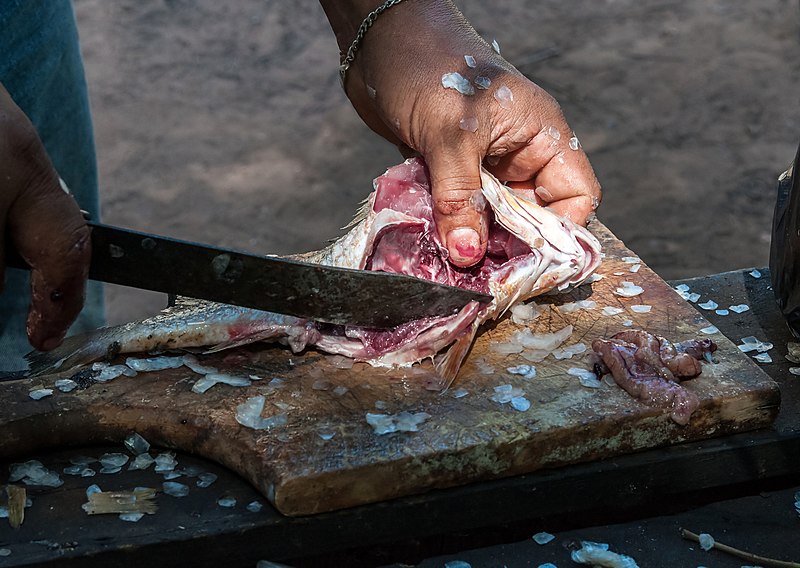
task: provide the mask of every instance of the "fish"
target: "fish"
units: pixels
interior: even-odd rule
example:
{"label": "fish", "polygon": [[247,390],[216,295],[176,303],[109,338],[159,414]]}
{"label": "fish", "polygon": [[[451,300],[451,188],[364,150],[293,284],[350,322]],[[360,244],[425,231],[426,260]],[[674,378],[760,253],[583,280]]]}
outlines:
{"label": "fish", "polygon": [[433,205],[428,170],[422,158],[412,158],[391,168],[373,181],[373,190],[341,237],[320,250],[293,255],[288,258],[324,265],[398,273],[491,294],[494,299],[489,303],[470,302],[456,313],[414,320],[386,330],[324,323],[306,319],[206,301],[183,298],[154,317],[69,337],[55,350],[27,354],[32,376],[62,371],[121,354],[159,350],[199,348],[211,353],[256,342],[277,342],[297,353],[310,348],[380,367],[409,366],[429,358],[434,359],[434,368],[445,390],[454,380],[483,323],[502,316],[512,305],[554,290],[561,290],[583,283],[601,263],[601,244],[588,230],[536,203],[525,191],[508,188],[486,170],[481,171],[482,188],[474,193],[471,204],[481,212],[488,229],[488,247],[486,257],[470,268],[458,267],[448,261],[448,252],[438,236],[433,217]]}

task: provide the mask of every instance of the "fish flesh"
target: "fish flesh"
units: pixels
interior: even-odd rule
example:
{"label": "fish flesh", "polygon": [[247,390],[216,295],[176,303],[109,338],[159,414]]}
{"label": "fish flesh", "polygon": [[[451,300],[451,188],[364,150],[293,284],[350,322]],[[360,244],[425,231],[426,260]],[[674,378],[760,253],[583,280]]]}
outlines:
{"label": "fish flesh", "polygon": [[479,263],[465,270],[448,262],[448,253],[439,238],[433,220],[433,206],[426,164],[417,157],[391,168],[374,181],[374,192],[369,196],[343,236],[322,250],[290,256],[298,260],[332,266],[398,273],[491,294],[494,299],[490,304],[471,302],[454,314],[410,321],[389,330],[327,324],[306,319],[199,300],[184,299],[154,317],[67,338],[62,345],[50,352],[28,354],[32,374],[62,371],[103,358],[108,359],[120,353],[200,347],[210,353],[259,341],[277,341],[298,352],[310,347],[377,366],[408,366],[448,350],[434,361],[437,373],[447,386],[453,381],[482,323],[500,316],[514,304],[555,289],[561,290],[584,281],[601,262],[600,244],[588,230],[551,212],[522,193],[506,187],[487,171],[482,171],[482,188],[476,191],[471,202],[481,212],[488,227],[488,252]]}
{"label": "fish flesh", "polygon": [[700,360],[712,361],[712,355],[718,347],[711,339],[690,340],[674,344],[665,338],[642,330],[628,330],[616,334],[609,339],[597,339],[592,342],[592,348],[595,355],[594,368],[598,378],[607,373],[611,373],[616,383],[632,396],[650,406],[669,409],[672,420],[681,425],[687,425],[691,415],[699,406],[699,400],[696,394],[680,384],[682,380],[695,378],[701,374]]}

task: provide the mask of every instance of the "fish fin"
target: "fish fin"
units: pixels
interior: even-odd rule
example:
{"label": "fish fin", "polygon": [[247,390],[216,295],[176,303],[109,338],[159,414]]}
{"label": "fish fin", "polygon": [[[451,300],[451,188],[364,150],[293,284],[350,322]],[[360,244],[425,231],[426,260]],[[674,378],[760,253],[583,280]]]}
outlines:
{"label": "fish fin", "polygon": [[116,356],[114,345],[102,339],[108,336],[105,332],[115,328],[104,328],[97,331],[80,334],[68,337],[59,346],[52,350],[44,352],[38,351],[32,351],[24,356],[29,365],[29,376],[36,376],[65,371],[103,358],[109,355]]}
{"label": "fish fin", "polygon": [[436,372],[444,379],[445,383],[442,392],[446,391],[453,383],[460,369],[464,359],[469,351],[475,339],[479,326],[476,320],[450,347],[445,355],[444,355],[436,362],[435,367]]}
{"label": "fish fin", "polygon": [[344,226],[341,230],[347,230],[351,229],[358,224],[364,220],[368,217],[371,211],[372,203],[372,194],[369,194],[360,204],[359,210],[356,213],[352,220],[348,224]]}
{"label": "fish fin", "polygon": [[254,343],[260,341],[272,338],[278,335],[283,335],[274,327],[270,327],[269,329],[261,330],[258,332],[226,342],[220,343],[202,351],[203,354],[210,354]]}

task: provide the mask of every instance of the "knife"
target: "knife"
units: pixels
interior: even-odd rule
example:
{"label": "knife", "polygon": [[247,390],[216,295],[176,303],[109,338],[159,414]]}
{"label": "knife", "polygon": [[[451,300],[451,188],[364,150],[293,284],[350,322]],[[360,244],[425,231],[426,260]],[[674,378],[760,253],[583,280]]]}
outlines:
{"label": "knife", "polygon": [[[326,266],[269,256],[260,256],[97,223],[88,222],[92,232],[92,255],[89,278],[93,280],[224,303],[331,323],[380,328],[393,327],[409,321],[426,317],[451,315],[471,301],[490,302],[493,296],[404,275]],[[24,269],[29,267],[15,250],[8,250],[6,265]]]}

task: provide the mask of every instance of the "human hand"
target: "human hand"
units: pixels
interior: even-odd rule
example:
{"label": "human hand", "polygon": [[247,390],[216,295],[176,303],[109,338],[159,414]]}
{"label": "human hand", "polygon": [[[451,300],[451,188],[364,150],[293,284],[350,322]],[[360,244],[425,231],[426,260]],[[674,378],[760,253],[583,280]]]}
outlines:
{"label": "human hand", "polygon": [[0,84],[0,293],[4,282],[6,242],[7,238],[31,268],[31,293],[32,299],[27,321],[27,332],[30,343],[37,349],[49,350],[60,344],[70,324],[75,320],[83,305],[91,251],[89,230],[76,202],[61,186],[58,176],[32,124],[11,98],[6,90]]}
{"label": "human hand", "polygon": [[[362,119],[377,133],[424,156],[431,176],[435,218],[440,237],[449,250],[452,263],[467,267],[481,260],[487,247],[487,225],[481,199],[472,199],[480,187],[480,164],[513,187],[530,189],[538,202],[582,225],[600,202],[600,188],[590,164],[556,102],[547,92],[527,79],[482,40],[450,0],[417,0],[398,4],[381,15],[367,33],[346,76],[346,92]],[[345,53],[355,35],[352,13],[358,14],[357,22],[378,3],[374,0],[336,1],[337,9],[322,1],[341,47]],[[455,71],[470,81],[464,87],[474,92],[467,95],[442,85],[442,76]],[[485,90],[475,86],[477,77],[487,78],[490,83]],[[465,61],[466,54],[474,58],[474,68]]]}

